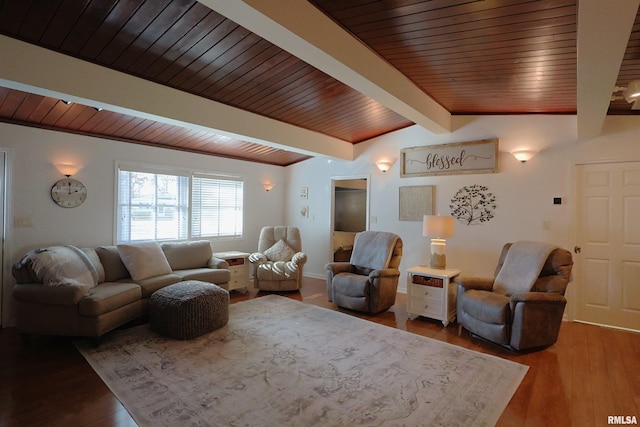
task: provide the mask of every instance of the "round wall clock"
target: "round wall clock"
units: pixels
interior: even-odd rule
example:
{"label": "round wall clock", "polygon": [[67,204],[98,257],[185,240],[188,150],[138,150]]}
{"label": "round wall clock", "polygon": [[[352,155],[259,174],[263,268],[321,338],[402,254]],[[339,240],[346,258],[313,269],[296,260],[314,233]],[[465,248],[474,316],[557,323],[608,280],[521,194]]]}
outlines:
{"label": "round wall clock", "polygon": [[51,189],[51,196],[54,202],[63,207],[67,208],[71,208],[79,206],[85,201],[87,193],[87,189],[80,181],[69,178],[64,178],[55,183]]}

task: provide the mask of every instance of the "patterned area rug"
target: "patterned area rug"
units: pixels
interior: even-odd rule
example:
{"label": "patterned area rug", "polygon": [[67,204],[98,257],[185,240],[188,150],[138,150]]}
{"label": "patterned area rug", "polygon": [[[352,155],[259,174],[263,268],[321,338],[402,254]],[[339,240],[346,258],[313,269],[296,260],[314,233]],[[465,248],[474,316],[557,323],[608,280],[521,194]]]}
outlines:
{"label": "patterned area rug", "polygon": [[189,341],[180,341],[155,334],[145,325],[111,334],[97,349],[83,340],[76,344],[88,362],[128,410],[139,425],[146,426],[462,426],[489,426],[495,424],[528,370],[526,366],[357,318],[349,315],[274,295],[231,304],[228,326]]}

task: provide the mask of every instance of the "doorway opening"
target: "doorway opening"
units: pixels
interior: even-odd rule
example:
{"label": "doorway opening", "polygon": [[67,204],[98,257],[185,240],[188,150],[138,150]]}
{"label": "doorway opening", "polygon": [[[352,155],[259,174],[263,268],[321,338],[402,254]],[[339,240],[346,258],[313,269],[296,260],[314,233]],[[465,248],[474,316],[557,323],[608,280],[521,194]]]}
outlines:
{"label": "doorway opening", "polygon": [[349,262],[356,233],[367,230],[369,225],[369,176],[351,176],[345,177],[332,178],[331,252],[330,260]]}

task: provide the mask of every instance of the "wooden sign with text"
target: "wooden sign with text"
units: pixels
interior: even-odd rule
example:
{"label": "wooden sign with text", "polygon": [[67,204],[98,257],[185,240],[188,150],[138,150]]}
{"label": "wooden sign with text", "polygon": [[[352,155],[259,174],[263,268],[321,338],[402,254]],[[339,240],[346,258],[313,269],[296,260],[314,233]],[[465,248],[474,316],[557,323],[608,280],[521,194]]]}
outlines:
{"label": "wooden sign with text", "polygon": [[419,176],[482,173],[498,173],[498,138],[477,141],[407,148],[401,150],[401,177],[412,177]]}

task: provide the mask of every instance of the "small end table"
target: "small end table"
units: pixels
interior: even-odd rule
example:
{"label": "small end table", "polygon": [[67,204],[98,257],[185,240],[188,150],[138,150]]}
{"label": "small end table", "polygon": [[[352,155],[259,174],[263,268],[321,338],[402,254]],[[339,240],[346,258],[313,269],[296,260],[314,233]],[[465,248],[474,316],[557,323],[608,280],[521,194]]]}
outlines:
{"label": "small end table", "polygon": [[227,261],[231,275],[231,277],[228,283],[228,291],[247,288],[250,280],[250,268],[248,258],[250,254],[245,252],[235,251],[214,253],[213,256]]}
{"label": "small end table", "polygon": [[456,284],[451,280],[459,274],[461,270],[455,269],[437,269],[424,266],[416,266],[407,269],[407,283],[408,311],[409,315],[424,316],[442,321],[445,327],[456,317],[456,301],[457,291]]}

